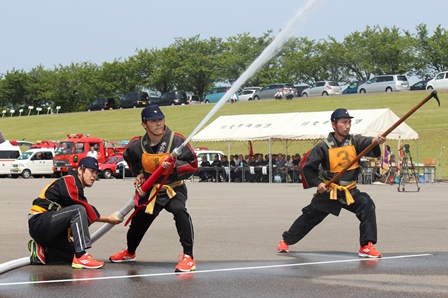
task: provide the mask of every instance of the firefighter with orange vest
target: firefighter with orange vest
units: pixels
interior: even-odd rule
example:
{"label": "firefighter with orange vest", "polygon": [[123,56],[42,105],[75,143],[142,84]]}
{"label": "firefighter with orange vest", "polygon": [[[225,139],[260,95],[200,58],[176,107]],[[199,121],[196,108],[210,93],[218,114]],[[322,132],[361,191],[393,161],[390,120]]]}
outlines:
{"label": "firefighter with orange vest", "polygon": [[379,144],[383,144],[386,139],[381,135],[374,137],[366,137],[359,135],[350,135],[352,117],[345,108],[335,109],[331,116],[331,122],[333,130],[324,141],[320,142],[303,157],[301,163],[302,181],[304,188],[317,187],[317,192],[310,204],[302,209],[302,215],[296,219],[289,229],[283,233],[282,239],[278,245],[278,252],[289,252],[289,246],[298,242],[330,214],[338,216],[342,208],[355,214],[360,222],[360,242],[359,257],[380,258],[381,254],[374,246],[377,241],[377,230],[375,204],[368,194],[359,190],[356,185],[359,172],[358,162],[354,164],[333,183],[326,185],[337,174],[366,148],[375,141],[377,145],[365,155],[372,157],[381,157],[381,150]]}

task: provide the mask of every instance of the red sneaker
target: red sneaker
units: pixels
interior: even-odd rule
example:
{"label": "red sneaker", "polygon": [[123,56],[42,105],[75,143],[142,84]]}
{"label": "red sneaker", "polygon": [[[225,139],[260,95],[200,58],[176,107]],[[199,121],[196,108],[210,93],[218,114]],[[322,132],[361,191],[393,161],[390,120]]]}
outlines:
{"label": "red sneaker", "polygon": [[191,256],[185,254],[181,254],[180,257],[181,261],[179,262],[175,268],[175,272],[184,272],[195,271],[196,269],[195,261],[194,260]]}
{"label": "red sneaker", "polygon": [[360,257],[373,258],[381,258],[382,256],[380,252],[379,253],[370,241],[367,245],[363,246],[360,247],[359,254]]}
{"label": "red sneaker", "polygon": [[79,258],[78,258],[74,255],[72,263],[72,267],[76,269],[83,269],[81,268],[90,269],[96,269],[100,268],[104,266],[104,262],[98,261],[93,258],[91,254],[86,253]]}
{"label": "red sneaker", "polygon": [[109,260],[114,263],[125,262],[135,261],[136,257],[136,255],[135,251],[133,255],[129,254],[127,249],[123,249],[122,251],[115,254],[109,257]]}
{"label": "red sneaker", "polygon": [[289,247],[287,243],[283,240],[281,240],[278,245],[277,249],[279,253],[288,253],[289,251]]}

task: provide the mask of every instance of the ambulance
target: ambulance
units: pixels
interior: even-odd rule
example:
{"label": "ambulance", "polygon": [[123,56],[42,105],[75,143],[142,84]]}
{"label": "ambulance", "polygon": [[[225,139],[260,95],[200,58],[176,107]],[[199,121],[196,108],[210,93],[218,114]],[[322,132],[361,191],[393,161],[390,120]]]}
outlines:
{"label": "ambulance", "polygon": [[6,177],[10,177],[10,169],[13,162],[21,155],[21,151],[19,142],[18,141],[10,140],[5,140],[4,142],[0,143],[0,177],[2,178]]}

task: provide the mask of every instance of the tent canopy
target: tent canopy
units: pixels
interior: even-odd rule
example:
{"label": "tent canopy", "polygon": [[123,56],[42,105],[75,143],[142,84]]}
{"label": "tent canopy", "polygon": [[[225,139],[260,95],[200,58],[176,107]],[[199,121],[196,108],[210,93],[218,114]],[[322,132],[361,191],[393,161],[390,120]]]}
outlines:
{"label": "tent canopy", "polygon": [[[305,112],[289,113],[267,114],[255,114],[224,116],[219,117],[193,137],[191,141],[198,142],[208,142],[271,140],[317,140],[326,138],[329,132],[332,131],[330,120],[330,116],[333,111],[325,111],[323,112]],[[354,117],[352,120],[351,134],[360,134],[366,136],[376,136],[384,132],[394,124],[400,118],[389,109],[371,109],[369,110],[350,110],[350,114]],[[388,139],[417,140],[419,135],[411,128],[403,122],[387,136]]]}

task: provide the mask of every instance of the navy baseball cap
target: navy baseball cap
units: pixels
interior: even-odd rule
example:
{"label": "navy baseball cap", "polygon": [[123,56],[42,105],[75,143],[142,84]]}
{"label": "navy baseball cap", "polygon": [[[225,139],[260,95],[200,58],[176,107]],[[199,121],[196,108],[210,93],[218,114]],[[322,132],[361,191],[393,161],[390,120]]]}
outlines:
{"label": "navy baseball cap", "polygon": [[336,109],[331,115],[331,121],[333,122],[337,120],[337,119],[344,118],[355,118],[351,116],[350,116],[347,110],[343,108],[338,108],[340,109]]}
{"label": "navy baseball cap", "polygon": [[163,113],[160,109],[158,105],[152,104],[148,106],[147,106],[143,109],[141,114],[142,122],[148,121],[149,120],[153,120],[164,119],[165,117]]}
{"label": "navy baseball cap", "polygon": [[100,170],[98,165],[98,161],[93,157],[83,157],[78,164],[78,167],[84,166],[84,167],[93,169],[98,171]]}

